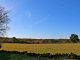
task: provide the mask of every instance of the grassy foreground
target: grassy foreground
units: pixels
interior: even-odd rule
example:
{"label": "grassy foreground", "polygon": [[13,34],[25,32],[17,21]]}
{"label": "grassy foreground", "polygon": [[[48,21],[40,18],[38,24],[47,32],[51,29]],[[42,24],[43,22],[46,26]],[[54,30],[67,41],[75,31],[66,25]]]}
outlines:
{"label": "grassy foreground", "polygon": [[72,52],[78,55],[80,55],[80,44],[76,43],[78,44],[22,44],[8,43],[3,43],[2,48],[4,50],[5,50],[9,51],[7,50],[12,51],[21,51],[19,52],[25,51],[37,53],[49,53],[53,54],[58,53],[68,53]]}
{"label": "grassy foreground", "polygon": [[80,60],[80,56],[77,56],[77,55],[73,53],[67,54],[57,54],[53,55],[49,53],[43,54],[29,53],[25,52],[11,51],[0,50],[0,60]]}

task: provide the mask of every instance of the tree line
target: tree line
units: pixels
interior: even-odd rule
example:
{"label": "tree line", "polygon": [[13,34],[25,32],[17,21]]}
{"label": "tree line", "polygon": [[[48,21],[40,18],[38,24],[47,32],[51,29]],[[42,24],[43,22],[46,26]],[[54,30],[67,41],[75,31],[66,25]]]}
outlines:
{"label": "tree line", "polygon": [[76,43],[80,42],[78,35],[74,34],[71,34],[70,39],[32,39],[24,38],[26,39],[22,38],[18,38],[14,37],[13,38],[3,37],[5,38],[1,37],[0,36],[0,41],[3,43],[20,43],[33,44],[46,44],[59,43]]}

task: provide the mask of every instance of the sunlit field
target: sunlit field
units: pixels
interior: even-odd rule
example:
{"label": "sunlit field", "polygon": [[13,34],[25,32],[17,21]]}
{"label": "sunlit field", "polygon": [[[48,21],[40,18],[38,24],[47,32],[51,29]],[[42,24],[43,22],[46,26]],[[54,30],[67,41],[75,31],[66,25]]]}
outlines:
{"label": "sunlit field", "polygon": [[12,50],[17,51],[21,51],[19,52],[25,51],[39,53],[49,53],[53,54],[58,53],[68,53],[72,52],[78,55],[80,55],[80,44],[76,43],[78,44],[19,44],[7,43],[3,43],[2,45],[2,49],[5,50],[14,51]]}

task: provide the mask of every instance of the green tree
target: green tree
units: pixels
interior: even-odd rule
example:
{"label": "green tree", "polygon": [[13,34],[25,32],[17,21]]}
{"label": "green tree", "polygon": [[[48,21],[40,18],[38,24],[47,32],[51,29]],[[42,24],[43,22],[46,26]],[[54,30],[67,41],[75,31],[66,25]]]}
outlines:
{"label": "green tree", "polygon": [[71,34],[70,39],[70,41],[74,43],[79,42],[79,38],[78,35],[74,34]]}
{"label": "green tree", "polygon": [[13,41],[16,43],[17,43],[21,42],[17,39],[15,38],[17,37],[13,37]]}
{"label": "green tree", "polygon": [[13,41],[16,42],[16,37],[13,37]]}

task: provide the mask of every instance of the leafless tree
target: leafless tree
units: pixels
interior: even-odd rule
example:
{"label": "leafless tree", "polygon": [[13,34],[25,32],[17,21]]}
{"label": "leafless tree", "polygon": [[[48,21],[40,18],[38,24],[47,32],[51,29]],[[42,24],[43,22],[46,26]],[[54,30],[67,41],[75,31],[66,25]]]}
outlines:
{"label": "leafless tree", "polygon": [[[8,28],[8,24],[10,19],[9,20],[8,16],[9,11],[8,10],[4,10],[6,9],[2,6],[0,6],[0,38],[4,37]],[[1,39],[0,41],[0,47],[1,45]]]}

